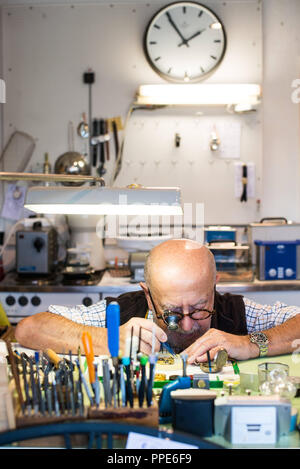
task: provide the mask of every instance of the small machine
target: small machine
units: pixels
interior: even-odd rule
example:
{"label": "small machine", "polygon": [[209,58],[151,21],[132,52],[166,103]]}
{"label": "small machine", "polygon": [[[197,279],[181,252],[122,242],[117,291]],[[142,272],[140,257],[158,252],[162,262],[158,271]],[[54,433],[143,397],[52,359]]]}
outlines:
{"label": "small machine", "polygon": [[288,241],[265,241],[255,240],[256,250],[256,275],[259,280],[300,280],[300,240]]}
{"label": "small machine", "polygon": [[129,254],[129,256],[128,265],[132,275],[131,280],[132,283],[137,283],[142,281],[143,283],[144,279],[144,267],[147,256],[149,253],[149,251],[142,251],[138,252],[133,252]]}
{"label": "small machine", "polygon": [[221,436],[235,444],[251,443],[266,444],[273,444],[277,441],[279,437],[288,435],[290,430],[291,418],[291,403],[289,399],[285,399],[275,395],[269,396],[232,396],[218,397],[214,402],[214,424],[215,434]]}
{"label": "small machine", "polygon": [[52,227],[43,227],[39,221],[33,224],[32,228],[21,230],[16,232],[16,270],[19,275],[50,275],[55,269],[58,257],[58,252],[57,231]]}

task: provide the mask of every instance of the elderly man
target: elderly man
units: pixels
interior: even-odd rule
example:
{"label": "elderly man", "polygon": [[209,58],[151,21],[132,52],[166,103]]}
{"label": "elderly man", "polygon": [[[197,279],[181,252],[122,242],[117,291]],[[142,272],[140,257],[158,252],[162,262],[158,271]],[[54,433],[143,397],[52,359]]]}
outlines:
{"label": "elderly man", "polygon": [[[165,241],[151,250],[145,266],[145,283],[140,284],[142,290],[124,294],[118,297],[121,311],[120,342],[120,349],[124,351],[126,339],[133,328],[136,335],[141,331],[141,350],[145,353],[150,353],[152,341],[153,320],[156,324],[155,330],[156,338],[155,348],[158,352],[162,342],[167,342],[176,353],[184,351],[188,354],[188,363],[204,361],[209,350],[212,358],[220,347],[225,348],[231,358],[243,360],[260,356],[289,353],[293,351],[293,341],[300,338],[300,308],[287,306],[278,302],[271,306],[258,304],[241,296],[228,294],[222,295],[215,290],[217,279],[214,257],[208,248],[194,241],[183,239]],[[83,331],[88,330],[92,335],[95,355],[108,354],[105,324],[106,304],[117,299],[108,298],[89,307],[80,306],[76,307],[51,306],[48,312],[39,313],[22,320],[16,328],[16,339],[25,346],[36,349],[52,348],[58,352],[77,351]],[[168,321],[170,314],[177,317],[178,327],[175,331],[168,328]]]}

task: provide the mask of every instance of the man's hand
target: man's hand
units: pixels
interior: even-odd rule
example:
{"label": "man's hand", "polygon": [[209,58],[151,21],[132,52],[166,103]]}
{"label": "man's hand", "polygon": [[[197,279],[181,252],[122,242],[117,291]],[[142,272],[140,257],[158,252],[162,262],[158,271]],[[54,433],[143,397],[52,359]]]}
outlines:
{"label": "man's hand", "polygon": [[208,330],[205,334],[198,339],[184,351],[188,356],[188,363],[191,364],[195,362],[203,362],[207,361],[207,351],[210,352],[211,359],[213,359],[219,349],[224,348],[226,349],[229,357],[235,359],[244,360],[257,357],[259,354],[259,350],[257,346],[251,343],[248,336],[242,336],[230,334],[213,328]]}
{"label": "man's hand", "polygon": [[159,352],[161,344],[161,342],[167,342],[167,336],[164,331],[153,322],[147,319],[134,317],[129,320],[129,321],[120,327],[120,349],[123,353],[126,353],[126,339],[130,341],[132,328],[133,328],[133,335],[139,338],[140,331],[141,329],[141,338],[140,351],[144,353],[150,355],[152,348],[152,340],[153,326],[155,330],[155,352]]}

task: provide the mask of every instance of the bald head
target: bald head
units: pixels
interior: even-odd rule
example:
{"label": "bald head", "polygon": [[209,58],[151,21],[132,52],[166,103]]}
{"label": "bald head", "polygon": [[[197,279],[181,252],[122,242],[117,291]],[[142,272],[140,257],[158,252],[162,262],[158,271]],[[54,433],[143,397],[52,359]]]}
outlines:
{"label": "bald head", "polygon": [[152,249],[147,259],[145,266],[145,280],[149,288],[154,291],[157,290],[161,292],[166,289],[170,291],[183,288],[192,289],[202,286],[205,288],[215,284],[216,276],[216,270],[214,257],[211,251],[205,246],[195,241],[184,239],[172,239],[158,245]]}

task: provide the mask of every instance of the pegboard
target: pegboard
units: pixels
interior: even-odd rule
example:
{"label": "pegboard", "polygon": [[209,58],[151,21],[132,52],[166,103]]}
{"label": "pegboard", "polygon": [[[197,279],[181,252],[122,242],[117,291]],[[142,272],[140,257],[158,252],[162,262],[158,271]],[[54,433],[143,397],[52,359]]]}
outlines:
{"label": "pegboard", "polygon": [[[56,159],[68,149],[68,122],[73,121],[75,129],[81,118],[82,112],[88,112],[88,89],[82,82],[82,74],[90,67],[95,71],[96,81],[93,87],[93,117],[122,116],[124,120],[139,85],[147,83],[165,83],[148,65],[143,50],[143,33],[149,21],[157,10],[171,2],[159,2],[117,2],[58,4],[11,6],[3,6],[3,73],[7,86],[7,102],[4,109],[4,142],[16,128],[36,137],[36,148],[30,166],[42,166],[45,151],[49,153],[50,162],[53,166]],[[259,218],[255,199],[243,205],[233,197],[234,162],[212,161],[206,147],[207,129],[212,123],[226,124],[238,119],[241,124],[241,160],[255,162],[257,172],[257,193],[259,198],[262,156],[260,112],[250,116],[206,115],[198,116],[191,112],[173,113],[133,113],[127,128],[122,171],[116,183],[121,184],[136,181],[146,185],[181,185],[184,201],[192,203],[202,200],[205,204],[205,223],[243,223]],[[225,25],[227,36],[227,51],[221,66],[206,82],[215,83],[261,83],[262,65],[261,9],[259,0],[242,2],[232,1],[205,1],[201,2],[216,12]],[[87,144],[75,134],[75,150],[87,153]],[[175,149],[173,143],[176,128],[182,136],[180,147]],[[114,162],[113,157],[108,164],[105,179],[109,182]]]}

